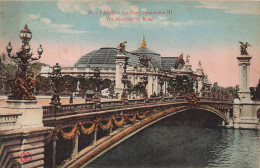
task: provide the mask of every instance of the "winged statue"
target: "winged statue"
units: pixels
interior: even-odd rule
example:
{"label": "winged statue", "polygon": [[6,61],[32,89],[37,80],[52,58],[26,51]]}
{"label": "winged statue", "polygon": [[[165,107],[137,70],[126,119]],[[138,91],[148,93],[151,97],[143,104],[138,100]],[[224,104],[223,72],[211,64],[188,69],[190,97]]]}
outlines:
{"label": "winged statue", "polygon": [[247,47],[250,46],[251,46],[248,42],[244,43],[240,41],[238,42],[242,45],[240,45],[240,49],[241,55],[248,55],[247,51]]}

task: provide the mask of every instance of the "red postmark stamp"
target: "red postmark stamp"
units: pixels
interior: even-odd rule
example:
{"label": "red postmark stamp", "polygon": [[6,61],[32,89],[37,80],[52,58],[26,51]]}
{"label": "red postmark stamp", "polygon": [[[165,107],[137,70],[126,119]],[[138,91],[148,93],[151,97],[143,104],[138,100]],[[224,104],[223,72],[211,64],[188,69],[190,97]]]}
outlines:
{"label": "red postmark stamp", "polygon": [[32,157],[30,152],[22,152],[20,156],[20,159],[22,163],[28,162],[32,160]]}

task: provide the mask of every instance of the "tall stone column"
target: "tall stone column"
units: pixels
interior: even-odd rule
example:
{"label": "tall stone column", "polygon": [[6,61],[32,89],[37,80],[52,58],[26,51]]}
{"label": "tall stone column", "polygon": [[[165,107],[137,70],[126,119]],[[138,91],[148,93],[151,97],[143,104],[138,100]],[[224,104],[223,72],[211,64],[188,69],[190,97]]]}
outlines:
{"label": "tall stone column", "polygon": [[239,68],[239,86],[238,97],[240,97],[234,100],[233,110],[233,114],[234,128],[241,128],[256,129],[258,121],[257,116],[254,109],[255,103],[251,100],[251,96],[249,88],[250,84],[250,77],[249,79],[250,73],[250,61],[252,57],[246,54],[244,55],[237,56]]}
{"label": "tall stone column", "polygon": [[238,90],[239,98],[243,101],[251,101],[250,97],[251,97],[249,88],[250,84],[250,61],[252,57],[248,55],[240,55],[238,58],[237,56],[239,68],[239,92]]}

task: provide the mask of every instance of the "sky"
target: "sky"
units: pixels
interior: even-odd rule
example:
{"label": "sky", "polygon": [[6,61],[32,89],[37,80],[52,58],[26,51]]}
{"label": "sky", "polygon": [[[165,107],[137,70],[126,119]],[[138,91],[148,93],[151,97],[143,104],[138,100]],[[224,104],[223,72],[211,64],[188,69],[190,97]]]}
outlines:
{"label": "sky", "polygon": [[238,62],[236,57],[240,55],[239,41],[248,42],[253,46],[248,48],[248,53],[253,57],[251,63],[250,86],[256,86],[260,77],[260,1],[158,1],[154,0],[132,1],[121,0],[71,1],[0,1],[0,53],[6,53],[6,46],[10,40],[13,47],[13,54],[17,51],[21,45],[21,41],[19,37],[19,33],[26,23],[32,32],[32,38],[30,44],[33,52],[37,57],[37,49],[42,43],[43,53],[40,62],[52,65],[58,63],[63,66],[73,66],[76,61],[82,56],[87,53],[102,47],[117,47],[120,42],[127,41],[126,51],[131,51],[135,50],[141,46],[142,36],[145,36],[146,43],[148,48],[158,53],[163,57],[177,57],[183,52],[184,56],[189,55],[193,70],[195,70],[200,60],[205,72],[212,83],[217,82],[222,86],[235,86],[238,82]]}

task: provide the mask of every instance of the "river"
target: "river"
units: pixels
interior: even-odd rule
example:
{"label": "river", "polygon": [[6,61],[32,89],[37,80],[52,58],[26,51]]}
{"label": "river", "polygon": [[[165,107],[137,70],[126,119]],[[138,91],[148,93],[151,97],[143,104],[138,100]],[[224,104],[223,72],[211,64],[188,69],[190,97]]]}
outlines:
{"label": "river", "polygon": [[229,129],[218,127],[213,127],[170,125],[161,123],[157,123],[131,137],[103,155],[89,164],[87,168],[104,168],[108,167],[123,168],[148,168],[152,167],[161,168],[173,168],[200,167],[243,168],[259,168],[260,146],[260,131],[254,130],[249,130]]}

